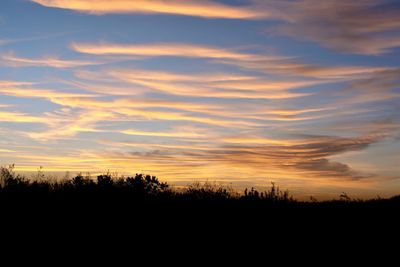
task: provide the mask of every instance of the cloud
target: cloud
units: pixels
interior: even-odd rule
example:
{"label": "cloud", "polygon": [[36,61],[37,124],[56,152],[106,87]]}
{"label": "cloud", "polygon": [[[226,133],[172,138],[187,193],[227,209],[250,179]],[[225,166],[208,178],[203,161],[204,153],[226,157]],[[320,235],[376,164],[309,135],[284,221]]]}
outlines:
{"label": "cloud", "polygon": [[13,105],[9,104],[0,104],[0,108],[6,108],[13,107]]}
{"label": "cloud", "polygon": [[9,43],[9,41],[5,39],[0,39],[0,46],[1,46],[5,45]]}
{"label": "cloud", "polygon": [[[120,83],[127,93],[117,92],[119,96],[128,96],[137,90],[143,94],[126,100],[96,102],[92,100],[74,99],[62,102],[76,106],[84,106],[91,108],[99,107],[118,110],[121,114],[127,113],[128,116],[139,116],[148,111],[147,119],[161,118],[160,108],[166,109],[164,119],[169,115],[176,120],[178,116],[186,115],[181,119],[188,121],[186,117],[192,118],[197,116],[218,117],[216,123],[212,121],[207,122],[216,126],[221,119],[228,121],[237,120],[250,122],[256,125],[267,127],[279,125],[289,125],[283,130],[294,129],[308,129],[300,126],[306,123],[321,123],[326,126],[330,123],[338,125],[341,121],[371,116],[375,113],[380,111],[373,108],[368,108],[364,106],[372,101],[393,101],[399,94],[394,90],[398,84],[396,78],[397,72],[396,68],[374,67],[363,67],[334,67],[324,70],[321,78],[317,80],[306,80],[295,77],[284,80],[277,79],[269,80],[257,75],[244,75],[233,73],[213,73],[207,74],[170,72],[139,69],[112,69],[93,72],[79,71],[77,77],[92,80],[96,82],[105,81],[112,83]],[[334,90],[323,90],[317,93],[322,99],[326,99],[326,103],[290,109],[291,101],[310,96],[303,92],[297,95],[296,89],[307,90],[309,86],[322,85],[326,83],[341,83],[348,82]],[[149,98],[149,93],[158,92],[164,95],[177,95],[184,98],[180,101],[165,101]],[[235,99],[235,109],[230,103],[216,105],[211,103],[210,98],[229,100]],[[248,102],[255,100],[281,100],[268,103],[269,108],[264,107],[260,104],[253,105]],[[223,126],[230,127],[225,122]],[[390,85],[390,90],[385,88]],[[194,122],[200,122],[197,118]],[[335,68],[340,69],[337,73]]]}
{"label": "cloud", "polygon": [[214,61],[223,64],[235,65],[244,69],[259,71],[267,74],[271,74],[289,76],[295,76],[319,79],[323,79],[329,82],[336,82],[353,80],[358,79],[375,74],[376,73],[393,69],[394,68],[388,67],[355,66],[337,66],[333,65],[329,66],[325,65],[311,64],[303,63],[297,59],[298,60],[288,59],[284,59],[271,62],[257,61],[245,61],[223,60]]}
{"label": "cloud", "polygon": [[40,117],[38,116],[34,116],[24,113],[14,112],[0,111],[0,121],[4,122],[21,123],[40,123],[44,124],[47,123],[45,119],[45,118]]}
{"label": "cloud", "polygon": [[341,89],[334,92],[326,92],[326,95],[330,96],[339,97],[339,99],[332,105],[346,107],[347,106],[364,105],[374,103],[374,104],[385,103],[386,108],[390,109],[398,115],[397,109],[394,104],[396,100],[400,97],[399,89],[400,77],[400,69],[396,68],[386,70],[377,72],[365,77],[351,81]]}
{"label": "cloud", "polygon": [[65,68],[73,68],[85,66],[103,64],[99,62],[90,61],[74,60],[64,60],[54,57],[47,57],[35,59],[29,58],[18,57],[13,53],[7,53],[9,54],[4,54],[0,56],[0,58],[2,61],[0,64],[10,67],[32,67],[30,66],[38,67],[42,67]]}
{"label": "cloud", "polygon": [[[32,160],[50,165],[54,169],[71,165],[73,171],[79,167],[104,168],[130,168],[151,170],[155,173],[161,173],[167,177],[173,177],[177,170],[184,176],[192,175],[196,177],[210,177],[214,174],[225,169],[230,170],[224,174],[246,175],[284,177],[315,181],[326,178],[336,181],[349,181],[374,177],[371,173],[353,169],[349,164],[332,161],[328,158],[351,151],[360,151],[366,149],[371,144],[382,140],[382,135],[367,135],[350,138],[326,136],[311,136],[294,138],[270,138],[254,135],[245,130],[239,135],[231,136],[225,131],[220,132],[216,131],[208,132],[179,128],[162,131],[153,131],[137,129],[110,130],[99,128],[103,122],[135,121],[134,120],[166,121],[177,120],[189,123],[199,122],[218,127],[232,127],[237,130],[244,125],[243,118],[247,116],[245,111],[237,113],[236,120],[192,116],[182,112],[156,111],[160,108],[180,109],[190,111],[190,102],[180,107],[179,101],[129,99],[105,100],[101,101],[91,98],[55,98],[71,108],[45,114],[39,119],[49,127],[46,131],[36,132],[32,130],[28,133],[29,137],[39,141],[58,140],[68,139],[80,133],[120,132],[131,138],[148,138],[139,143],[130,141],[114,143],[112,147],[137,148],[135,153],[119,153],[91,154],[85,163],[73,166],[74,160],[62,164],[61,158],[47,158],[36,157]],[[296,116],[311,113],[325,111],[325,109],[284,110],[274,109],[265,109],[266,114],[285,116]],[[36,121],[37,118],[24,117],[25,114],[5,114],[1,117],[7,117],[21,121]],[[193,103],[193,110],[204,111],[210,105],[210,113],[214,107],[217,115],[219,109],[208,103],[204,105]],[[163,138],[170,138],[176,141],[162,142]],[[222,109],[220,116],[227,112],[236,113]],[[73,110],[77,107],[84,107],[84,110]],[[252,130],[257,125],[248,125]],[[145,150],[150,152],[137,152]],[[147,144],[150,139],[152,143]]]}
{"label": "cloud", "polygon": [[111,1],[105,0],[31,0],[31,1],[47,7],[67,9],[92,14],[114,14],[118,13],[125,14],[129,13],[158,14],[182,15],[209,18],[242,19],[257,19],[269,15],[264,12],[260,12],[257,10],[247,6],[237,6],[224,4],[209,0],[188,0],[184,1],[174,0],[165,1],[161,0],[115,0]]}
{"label": "cloud", "polygon": [[350,138],[327,136],[312,136],[294,141],[281,139],[281,143],[272,141],[259,145],[259,138],[254,138],[255,142],[243,142],[235,144],[229,143],[221,144],[220,142],[194,143],[189,144],[159,143],[115,142],[107,143],[119,147],[124,147],[128,150],[132,148],[145,148],[146,152],[113,152],[109,151],[97,155],[110,164],[118,162],[130,166],[135,165],[128,162],[141,162],[147,170],[151,170],[155,173],[162,173],[167,177],[176,177],[176,170],[187,177],[188,173],[195,177],[214,177],[215,173],[220,173],[219,179],[223,179],[233,174],[252,176],[255,180],[259,177],[273,175],[282,179],[289,178],[294,178],[298,180],[328,183],[351,181],[375,177],[375,175],[361,170],[352,169],[348,164],[331,161],[329,157],[352,151],[360,151],[366,149],[371,144],[382,140],[383,136],[373,135],[368,135]]}
{"label": "cloud", "polygon": [[70,46],[74,51],[87,54],[98,55],[127,55],[145,57],[176,57],[199,58],[226,59],[246,61],[272,60],[282,59],[285,57],[269,56],[264,56],[248,53],[243,53],[230,49],[195,44],[175,43],[164,43],[142,44],[130,44],[96,43],[74,43]]}
{"label": "cloud", "polygon": [[67,92],[63,92],[52,90],[35,88],[17,87],[2,87],[0,84],[0,94],[5,95],[26,98],[41,98],[48,99],[54,103],[57,103],[62,104],[62,102],[60,103],[60,99],[75,98],[96,97],[92,94],[75,93]]}
{"label": "cloud", "polygon": [[182,142],[178,143],[153,142],[149,142],[121,141],[112,141],[102,140],[98,143],[114,147],[121,147],[130,148],[128,149],[134,148],[139,149],[137,148],[158,150],[163,149],[186,150],[211,150],[215,149],[210,144],[206,144],[197,142],[194,144],[193,142],[189,143],[186,143],[182,144]]}
{"label": "cloud", "polygon": [[127,129],[129,130],[124,130],[120,132],[127,135],[139,136],[143,136],[162,137],[181,138],[198,138],[205,137],[205,135],[191,132],[150,132],[140,131],[133,129]]}
{"label": "cloud", "polygon": [[[201,98],[251,99],[288,99],[309,96],[311,93],[301,92],[294,92],[298,89],[325,83],[327,81],[311,80],[307,80],[296,78],[283,80],[283,79],[268,80],[258,76],[244,75],[237,73],[184,73],[138,69],[125,69],[112,68],[95,72],[83,71],[79,71],[75,73],[76,77],[86,81],[66,81],[67,84],[73,85],[85,90],[106,94],[113,94],[121,96],[130,96],[156,92],[165,94]],[[110,84],[110,86],[101,83]],[[118,83],[118,87],[114,86]]]}
{"label": "cloud", "polygon": [[[26,57],[19,54],[7,53],[0,55],[1,65],[8,67],[34,67],[30,76],[25,69],[4,68],[6,77],[19,77],[22,81],[0,80],[1,152],[10,154],[2,162],[13,160],[27,170],[36,170],[36,166],[45,165],[53,170],[102,171],[109,169],[129,172],[133,170],[154,173],[169,181],[186,181],[197,178],[224,179],[247,185],[269,183],[270,179],[277,179],[281,185],[289,180],[308,188],[310,184],[318,186],[353,185],[358,188],[369,181],[380,182],[385,173],[372,145],[385,140],[380,149],[399,135],[399,68],[379,64],[379,58],[369,65],[367,57],[335,58],[333,64],[331,57],[318,59],[318,63],[313,63],[304,58],[265,52],[266,48],[258,46],[227,47],[192,43],[139,43],[97,42],[93,40],[86,43],[74,42],[69,46],[74,52],[52,57],[40,55]],[[205,17],[232,18],[275,20],[270,24],[276,33],[314,41],[338,51],[365,54],[377,54],[387,52],[397,45],[395,41],[388,46],[387,39],[397,40],[398,20],[393,19],[396,8],[391,13],[377,1],[318,1],[314,0],[284,1],[247,1],[248,5],[219,4],[215,1],[152,1],[153,6],[132,7],[145,1],[124,1],[124,10],[118,10],[121,1],[36,1],[43,5],[97,14],[130,13],[175,14]],[[221,11],[220,7],[249,12],[254,15],[244,16]],[[171,68],[170,60],[186,63]],[[163,11],[160,7],[168,4],[170,9]],[[355,15],[348,16],[344,6]],[[17,148],[9,140],[18,145],[31,145]],[[208,39],[204,43],[211,43],[216,40]],[[18,153],[8,153],[15,148]],[[200,5],[205,11],[200,14]],[[40,67],[58,68],[49,70]],[[258,21],[257,27],[265,23]]]}
{"label": "cloud", "polygon": [[0,147],[0,153],[15,153],[18,151],[6,149],[1,149]]}
{"label": "cloud", "polygon": [[358,54],[373,55],[377,55],[390,52],[393,49],[400,46],[400,23],[398,19],[400,15],[400,9],[395,0],[366,0],[356,1],[336,0],[318,1],[320,0],[278,1],[264,1],[260,0],[256,2],[266,10],[271,9],[277,9],[282,10],[281,23],[275,28],[274,32],[276,33],[316,42],[324,46],[341,52]]}
{"label": "cloud", "polygon": [[[48,129],[37,132],[33,129],[29,129],[24,135],[37,140],[45,141],[51,139],[55,139],[69,137],[73,136],[81,132],[96,132],[95,125],[98,121],[107,120],[111,120],[112,114],[94,110],[74,111],[68,109],[62,108],[51,112],[46,112],[35,116],[28,114],[16,112],[0,112],[0,121],[23,123],[40,123],[45,125]],[[0,81],[0,94],[22,98],[40,98],[45,99],[53,103],[65,106],[68,101],[73,101],[72,99],[78,98],[82,99],[89,98],[93,98],[97,95],[79,93],[63,92],[55,90],[43,89],[35,88],[31,87],[32,83],[8,81]]]}
{"label": "cloud", "polygon": [[[44,141],[52,139],[60,139],[69,138],[83,132],[116,132],[113,130],[102,130],[98,128],[98,124],[106,122],[143,121],[179,121],[225,127],[243,128],[260,125],[258,123],[249,121],[235,116],[229,117],[225,117],[225,111],[221,108],[215,105],[151,99],[131,99],[103,100],[98,99],[96,95],[78,93],[62,92],[44,89],[10,87],[0,88],[0,94],[29,98],[42,98],[64,107],[57,111],[44,113],[40,119],[17,113],[2,113],[1,119],[4,121],[19,122],[41,122],[47,124],[48,130],[37,132],[33,130],[26,134],[31,138]],[[156,135],[155,132],[136,131],[136,135],[147,135],[151,134]],[[133,135],[134,131],[116,131]],[[194,137],[194,135],[186,134],[188,136]],[[170,110],[160,110],[160,108],[166,109]]]}
{"label": "cloud", "polygon": [[[221,149],[220,156],[234,164],[246,164],[255,165],[260,167],[263,165],[288,171],[298,172],[305,171],[308,177],[323,177],[337,179],[356,179],[369,177],[372,175],[356,171],[346,164],[330,161],[329,157],[351,151],[359,151],[367,148],[371,144],[382,140],[383,136],[379,135],[367,135],[358,137],[350,138],[323,136],[310,136],[306,139],[291,140],[276,142],[277,140],[264,140],[264,138],[249,138],[247,142],[245,141],[235,144],[227,145],[222,148],[230,148],[225,151]],[[245,159],[243,163],[240,163],[240,158]],[[228,139],[224,139],[228,143],[233,140]],[[219,154],[214,150],[213,155]],[[244,146],[245,142],[249,145]]]}
{"label": "cloud", "polygon": [[324,176],[329,176],[333,177],[338,176],[350,177],[354,179],[363,178],[369,177],[371,175],[362,175],[353,170],[346,164],[341,163],[337,162],[332,162],[326,159],[318,159],[314,160],[311,160],[297,163],[296,166],[297,169],[303,169],[317,174],[323,173]]}
{"label": "cloud", "polygon": [[[290,1],[258,0],[251,1],[245,6],[232,6],[210,1],[161,1],[135,0],[127,1],[119,0],[111,2],[104,0],[76,0],[72,1],[62,0],[31,0],[34,2],[50,7],[70,9],[88,13],[102,14],[109,13],[158,13],[220,18],[253,19],[264,19],[277,21],[278,25],[274,28],[273,32],[301,39],[314,41],[322,45],[342,52],[359,54],[376,55],[389,52],[393,49],[400,46],[400,24],[397,19],[400,15],[400,9],[393,0],[380,0],[376,1],[366,0],[351,2],[344,0],[329,0],[325,1],[311,0]],[[109,46],[107,53],[112,54],[124,52],[134,54],[130,46],[120,47]],[[86,46],[74,48],[75,49],[98,54],[105,51],[105,47],[94,48]],[[189,48],[182,46],[183,52],[188,52]],[[177,52],[167,51],[172,55]],[[147,53],[145,48],[141,53]],[[136,50],[141,50],[139,45]],[[159,50],[164,50],[161,45]]]}
{"label": "cloud", "polygon": [[9,87],[20,86],[31,85],[34,84],[30,82],[14,81],[8,81],[0,80],[0,88]]}
{"label": "cloud", "polygon": [[[208,59],[211,63],[231,65],[239,67],[243,69],[251,70],[266,74],[279,75],[286,79],[289,76],[310,78],[324,80],[327,82],[347,81],[357,79],[380,72],[395,69],[390,67],[352,66],[330,66],[315,64],[304,63],[298,58],[288,56],[276,55],[268,55],[257,53],[249,53],[243,52],[233,49],[209,46],[180,43],[159,43],[137,44],[97,43],[73,43],[71,46],[74,51],[82,53],[100,56],[115,55],[135,56],[140,58],[165,57],[176,57],[189,58]],[[139,69],[134,73],[141,78],[147,78],[154,77],[145,72],[140,73]],[[166,74],[159,72],[157,76],[171,79],[171,73],[167,77]],[[175,75],[174,80],[181,79]],[[206,75],[203,75],[204,80]]]}
{"label": "cloud", "polygon": [[179,121],[212,125],[218,127],[246,128],[258,126],[262,126],[260,123],[243,120],[235,118],[223,118],[200,115],[192,115],[182,112],[159,111],[155,110],[143,110],[131,108],[121,108],[116,110],[117,113],[123,115],[131,120],[144,121]]}
{"label": "cloud", "polygon": [[347,92],[356,92],[371,93],[376,94],[388,92],[393,92],[400,87],[399,85],[400,81],[400,68],[394,68],[374,73],[368,77],[364,77],[363,79],[359,79],[351,82],[349,87],[345,89]]}
{"label": "cloud", "polygon": [[308,96],[308,93],[299,93],[293,92],[290,90],[317,84],[321,82],[317,81],[305,81],[301,80],[287,81],[270,81],[259,78],[256,76],[239,76],[235,77],[235,74],[204,74],[200,75],[196,74],[189,74],[142,70],[114,70],[107,73],[110,76],[137,86],[141,86],[168,94],[197,97],[231,98],[254,99],[279,99],[294,98]]}
{"label": "cloud", "polygon": [[[175,0],[163,1],[133,0],[129,1],[123,0],[110,1],[102,0],[30,0],[44,6],[51,7],[69,9],[87,13],[99,14],[116,13],[154,13],[184,15],[193,16],[215,18],[242,19],[260,19],[273,21],[278,25],[269,29],[270,32],[316,42],[328,48],[347,53],[371,55],[377,55],[390,52],[400,46],[400,24],[398,18],[400,14],[400,9],[395,0],[363,0],[359,1],[333,0],[322,1],[316,0],[300,0],[296,1],[286,0],[279,1],[271,0],[251,0],[241,6],[226,5],[213,1],[181,1]],[[115,53],[122,50],[126,50],[130,47],[113,47],[107,53]],[[91,53],[99,53],[105,48],[100,46],[98,49],[91,48]],[[82,47],[87,51],[90,47]],[[185,51],[188,47],[180,47]]]}
{"label": "cloud", "polygon": [[134,97],[136,98],[121,98],[108,101],[90,98],[71,98],[51,100],[55,103],[73,108],[84,108],[90,110],[98,110],[120,114],[122,116],[130,116],[134,115],[137,120],[141,117],[148,119],[154,116],[160,118],[162,112],[165,113],[164,120],[171,115],[170,119],[175,119],[187,121],[187,115],[190,118],[199,117],[218,118],[218,121],[194,119],[194,121],[228,127],[231,123],[228,121],[236,121],[241,122],[243,126],[250,125],[258,125],[254,123],[248,123],[255,119],[259,123],[264,123],[267,121],[298,121],[311,120],[319,118],[323,118],[331,114],[305,115],[312,113],[319,113],[333,108],[311,109],[298,109],[284,110],[274,109],[256,106],[248,103],[236,103],[234,107],[228,103],[224,104],[209,103],[207,100],[200,102],[188,101],[166,100],[154,98]]}
{"label": "cloud", "polygon": [[56,99],[79,98],[93,98],[99,95],[94,94],[76,93],[66,91],[54,90],[39,88],[34,87],[35,83],[30,82],[14,81],[4,81],[0,80],[0,94],[5,95],[26,98],[40,98],[47,99],[55,103],[60,101]]}
{"label": "cloud", "polygon": [[62,109],[54,112],[48,112],[43,115],[43,117],[46,121],[48,128],[39,132],[32,130],[26,133],[27,136],[38,141],[42,141],[46,142],[50,140],[55,140],[70,139],[80,133],[88,133],[86,132],[97,133],[104,131],[97,129],[97,123],[104,121],[111,121],[116,118],[112,113],[108,112],[94,111],[76,111],[68,109]]}

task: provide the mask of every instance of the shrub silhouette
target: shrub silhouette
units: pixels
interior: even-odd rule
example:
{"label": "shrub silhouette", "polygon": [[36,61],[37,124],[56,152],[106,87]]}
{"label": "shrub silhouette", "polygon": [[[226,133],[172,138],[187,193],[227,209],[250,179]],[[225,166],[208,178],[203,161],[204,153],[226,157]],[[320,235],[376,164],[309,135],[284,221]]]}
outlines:
{"label": "shrub silhouette", "polygon": [[198,200],[224,200],[229,199],[234,197],[233,191],[232,189],[228,187],[218,186],[218,185],[214,183],[214,184],[207,182],[204,183],[196,182],[190,185],[189,185],[185,191],[185,195],[186,194],[191,197],[190,198]]}
{"label": "shrub silhouette", "polygon": [[0,185],[3,190],[10,191],[14,191],[23,190],[29,187],[30,183],[25,177],[15,174],[14,169],[14,165],[11,165],[7,168],[1,167],[0,172]]}
{"label": "shrub silhouette", "polygon": [[114,183],[113,179],[110,174],[106,174],[104,175],[99,175],[97,178],[97,183],[98,187],[105,188],[109,188],[113,187]]}
{"label": "shrub silhouette", "polygon": [[94,184],[94,182],[88,176],[86,177],[82,176],[82,174],[79,174],[71,180],[72,185],[77,188],[80,188],[89,186],[93,186]]}
{"label": "shrub silhouette", "polygon": [[168,188],[169,187],[167,183],[163,183],[161,182],[154,176],[140,174],[136,174],[135,177],[129,177],[125,179],[127,180],[121,180],[120,183],[122,187],[128,187],[134,194],[142,196],[145,195],[155,195],[166,192]]}
{"label": "shrub silhouette", "polygon": [[94,180],[88,175],[79,174],[71,179],[58,181],[52,181],[44,179],[32,180],[14,172],[14,164],[7,167],[0,167],[0,201],[13,200],[9,203],[17,202],[34,204],[36,200],[44,200],[44,203],[59,203],[63,204],[74,203],[75,207],[79,207],[84,203],[90,204],[92,208],[107,206],[111,208],[132,206],[139,207],[147,207],[156,203],[160,207],[165,206],[183,206],[195,203],[200,205],[204,204],[208,209],[216,209],[221,203],[235,208],[262,207],[268,207],[272,205],[298,207],[335,207],[348,206],[352,207],[390,205],[399,208],[400,196],[396,196],[389,199],[378,198],[365,201],[351,199],[344,192],[340,196],[340,200],[319,202],[312,197],[310,202],[304,202],[298,201],[291,196],[287,190],[283,191],[273,183],[269,190],[259,191],[254,188],[245,189],[243,194],[236,193],[231,187],[209,182],[203,183],[196,182],[181,190],[174,190],[165,182],[161,182],[157,177],[143,174],[127,177],[117,177],[108,173],[100,175]]}

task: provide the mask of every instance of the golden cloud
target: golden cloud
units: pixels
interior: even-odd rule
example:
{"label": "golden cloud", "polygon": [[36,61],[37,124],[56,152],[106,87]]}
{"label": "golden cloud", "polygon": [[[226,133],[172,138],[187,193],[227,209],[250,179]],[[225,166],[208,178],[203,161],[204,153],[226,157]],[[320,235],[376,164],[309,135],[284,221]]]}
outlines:
{"label": "golden cloud", "polygon": [[135,13],[154,14],[152,13],[179,15],[203,17],[208,18],[242,19],[256,19],[266,16],[265,12],[262,13],[255,9],[244,6],[236,6],[219,3],[215,1],[205,0],[200,1],[196,0],[188,0],[184,1],[174,0],[165,1],[159,0],[115,0],[111,1],[105,0],[31,0],[31,1],[47,7],[67,9],[82,12],[94,14],[125,13]]}

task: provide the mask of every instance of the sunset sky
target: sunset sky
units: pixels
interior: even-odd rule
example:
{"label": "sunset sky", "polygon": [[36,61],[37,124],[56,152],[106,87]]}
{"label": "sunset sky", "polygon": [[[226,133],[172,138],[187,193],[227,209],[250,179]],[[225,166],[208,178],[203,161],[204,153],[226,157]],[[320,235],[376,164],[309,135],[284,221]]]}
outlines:
{"label": "sunset sky", "polygon": [[272,180],[297,196],[335,197],[343,191],[354,197],[388,196],[400,193],[400,2],[396,0],[224,0],[0,0],[0,166],[15,163],[18,171],[36,171],[40,165],[49,173],[58,173],[88,171],[95,173],[110,171],[122,174],[141,172],[156,175],[172,184],[185,185],[197,179],[230,183],[239,188],[268,186]]}

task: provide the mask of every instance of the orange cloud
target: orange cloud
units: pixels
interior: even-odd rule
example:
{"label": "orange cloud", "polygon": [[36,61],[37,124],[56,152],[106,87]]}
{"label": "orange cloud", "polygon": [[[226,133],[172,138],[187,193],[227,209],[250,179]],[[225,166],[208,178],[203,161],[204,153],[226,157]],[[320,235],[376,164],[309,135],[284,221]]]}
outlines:
{"label": "orange cloud", "polygon": [[[342,80],[347,81],[362,78],[379,72],[392,70],[394,68],[386,67],[352,66],[328,66],[302,63],[300,60],[291,57],[276,55],[264,55],[252,53],[244,53],[230,49],[190,44],[174,43],[150,44],[135,44],[131,45],[117,44],[87,44],[73,43],[72,48],[77,52],[95,55],[128,55],[140,57],[166,57],[171,56],[175,57],[198,58],[210,59],[214,63],[233,65],[241,68],[254,70],[262,73],[284,75],[304,77],[321,79],[326,83]],[[171,79],[183,81],[186,77],[171,76],[161,72],[157,73],[148,73],[137,70],[131,73],[137,78],[144,79],[153,78],[157,74],[160,80]]]}
{"label": "orange cloud", "polygon": [[[328,0],[324,1],[314,0],[301,0],[297,1],[285,0],[280,1],[268,0],[251,0],[249,4],[242,6],[227,5],[213,1],[190,0],[186,1],[170,0],[166,1],[158,0],[116,0],[112,1],[102,0],[30,0],[44,6],[74,10],[81,12],[97,14],[118,13],[148,13],[169,14],[216,18],[239,19],[263,19],[274,20],[278,26],[268,30],[280,34],[316,42],[326,47],[347,53],[377,55],[389,52],[400,45],[400,35],[398,34],[400,27],[398,20],[400,10],[395,1],[380,0],[351,2],[343,0]],[[101,52],[102,48],[93,51]],[[114,53],[118,50],[113,47]]]}
{"label": "orange cloud", "polygon": [[236,6],[219,3],[215,1],[205,0],[200,1],[196,0],[188,0],[184,1],[174,0],[165,1],[159,0],[115,0],[111,1],[105,0],[30,0],[41,5],[48,7],[68,9],[93,14],[124,13],[139,13],[150,14],[155,13],[166,14],[170,14],[211,18],[240,19],[257,19],[261,17],[265,17],[267,14],[245,6]]}
{"label": "orange cloud", "polygon": [[199,142],[193,143],[192,141],[190,144],[172,143],[162,143],[148,142],[118,141],[106,141],[102,140],[104,141],[99,141],[100,144],[110,145],[114,147],[136,148],[149,149],[165,149],[188,150],[200,150],[209,151],[215,149],[216,149],[210,142],[206,142],[209,144],[205,144],[203,143],[199,144]]}
{"label": "orange cloud", "polygon": [[272,60],[280,59],[282,57],[271,56],[271,57],[245,53],[238,52],[231,49],[227,49],[210,46],[192,44],[172,43],[141,44],[117,44],[97,43],[99,44],[91,43],[73,43],[71,46],[74,51],[82,53],[97,55],[127,55],[147,57],[159,57],[163,56],[198,58],[226,59],[247,61]]}
{"label": "orange cloud", "polygon": [[242,77],[238,76],[236,79],[230,78],[235,75],[218,75],[214,77],[202,78],[208,75],[184,74],[180,74],[164,72],[156,72],[140,70],[141,71],[112,71],[108,73],[113,77],[126,82],[170,94],[197,97],[208,96],[206,97],[227,98],[260,99],[277,99],[294,98],[308,96],[308,93],[300,93],[290,92],[289,89],[299,88],[320,83],[319,81],[295,81],[291,82],[267,81],[248,76]]}
{"label": "orange cloud", "polygon": [[[162,174],[169,178],[186,178],[191,175],[195,177],[214,177],[213,174],[220,173],[222,179],[235,173],[234,177],[245,174],[254,175],[254,179],[264,175],[271,175],[282,178],[283,183],[285,179],[292,178],[306,182],[331,184],[370,178],[373,174],[365,173],[352,169],[348,164],[330,161],[329,157],[346,152],[363,150],[371,144],[383,139],[379,136],[365,136],[350,138],[309,136],[308,139],[300,139],[295,142],[282,140],[282,143],[273,142],[260,144],[259,142],[248,144],[244,142],[229,146],[225,145],[213,147],[209,150],[200,143],[199,149],[185,149],[181,150],[180,144],[166,146],[154,144],[154,151],[124,153],[107,151],[96,155],[110,164],[117,164],[127,168],[136,166],[135,162],[146,163],[143,167],[156,173]],[[141,147],[138,143],[122,142],[121,146]],[[176,175],[177,169],[184,176]]]}
{"label": "orange cloud", "polygon": [[206,135],[197,133],[189,132],[150,132],[140,131],[132,129],[127,129],[129,130],[124,130],[120,132],[127,135],[142,136],[164,137],[181,138],[197,138],[206,137],[204,136]]}

